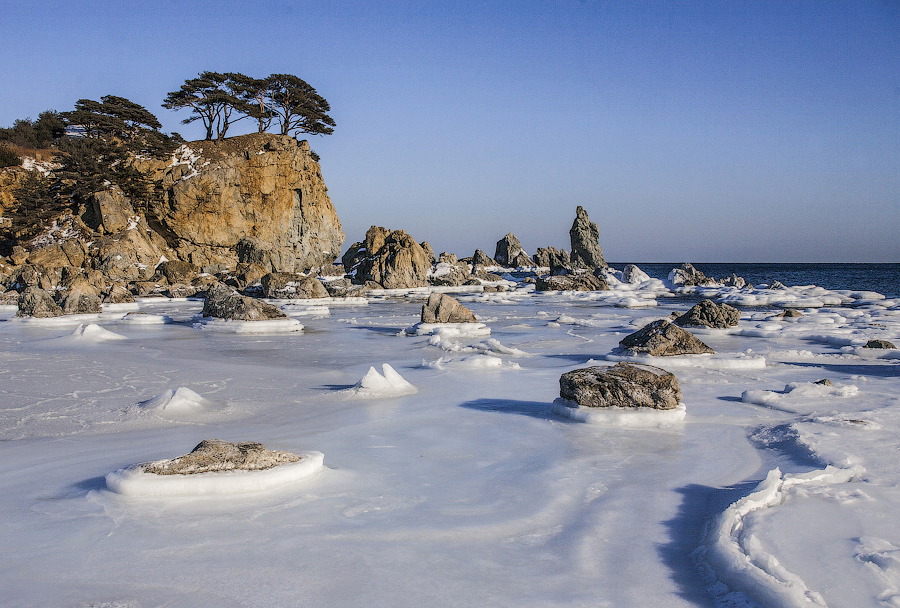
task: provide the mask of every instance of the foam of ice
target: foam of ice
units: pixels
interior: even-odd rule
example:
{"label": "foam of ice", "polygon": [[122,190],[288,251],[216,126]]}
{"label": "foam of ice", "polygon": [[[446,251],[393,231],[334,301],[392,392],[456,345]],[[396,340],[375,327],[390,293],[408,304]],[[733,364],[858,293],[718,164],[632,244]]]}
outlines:
{"label": "foam of ice", "polygon": [[736,355],[722,354],[705,354],[666,356],[662,357],[643,355],[628,355],[614,352],[605,356],[604,360],[611,361],[638,362],[664,368],[698,368],[727,370],[749,370],[762,369],[766,367],[766,358],[762,356],[745,354],[741,353]]}
{"label": "foam of ice", "polygon": [[301,461],[284,464],[269,469],[254,471],[237,470],[213,472],[190,475],[161,475],[145,473],[139,465],[121,469],[106,475],[105,480],[107,489],[115,493],[135,498],[157,498],[219,496],[270,491],[305,480],[319,473],[324,467],[324,455],[320,452],[301,453]]}
{"label": "foam of ice", "polygon": [[375,368],[371,367],[362,379],[353,387],[345,391],[351,395],[364,398],[388,398],[409,395],[418,392],[418,388],[413,385],[406,380],[388,364],[384,363],[382,367],[383,374],[379,374]]}
{"label": "foam of ice", "polygon": [[445,338],[468,338],[481,337],[490,335],[491,331],[489,327],[482,323],[419,323],[406,329],[405,334],[411,336],[439,335]]}
{"label": "foam of ice", "polygon": [[636,427],[659,427],[668,426],[682,422],[686,415],[686,408],[685,404],[679,404],[676,408],[668,410],[658,410],[650,408],[627,408],[617,407],[597,408],[581,407],[575,402],[557,397],[552,404],[552,411],[557,415],[581,422],[607,426]]}

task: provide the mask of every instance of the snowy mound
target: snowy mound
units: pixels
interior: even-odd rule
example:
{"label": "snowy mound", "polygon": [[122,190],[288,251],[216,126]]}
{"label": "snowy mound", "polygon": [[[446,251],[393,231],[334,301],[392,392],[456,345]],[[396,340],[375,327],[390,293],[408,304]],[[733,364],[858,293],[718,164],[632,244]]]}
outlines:
{"label": "snowy mound", "polygon": [[301,331],[304,326],[294,318],[284,319],[277,319],[254,321],[241,321],[209,318],[205,318],[193,324],[194,328],[228,333],[243,334],[261,334],[294,332]]}
{"label": "snowy mound", "polygon": [[144,465],[137,465],[119,470],[105,476],[106,486],[110,491],[130,497],[153,498],[228,495],[267,491],[304,480],[313,476],[324,468],[324,455],[320,452],[301,453],[299,461],[261,470],[236,470],[211,472],[188,475],[161,475],[144,472]]}
{"label": "snowy mound", "polygon": [[576,403],[567,399],[557,398],[552,405],[552,411],[557,415],[578,421],[597,425],[631,427],[655,427],[672,425],[683,421],[686,415],[686,408],[684,404],[680,404],[672,410],[660,410],[649,408],[629,408],[617,407],[595,408],[581,407]]}
{"label": "snowy mound", "polygon": [[80,324],[72,333],[59,339],[60,341],[71,342],[98,343],[109,341],[127,340],[127,337],[103,328],[96,324],[92,323],[86,325]]}
{"label": "snowy mound", "polygon": [[405,330],[405,335],[412,336],[439,335],[445,338],[465,338],[482,337],[490,335],[491,331],[489,327],[482,323],[419,323]]}
{"label": "snowy mound", "polygon": [[201,412],[207,408],[211,402],[192,390],[185,387],[180,387],[175,390],[170,389],[164,392],[159,394],[148,400],[140,402],[139,406],[145,410],[152,411],[164,412],[168,414],[188,414]]}
{"label": "snowy mound", "polygon": [[352,395],[367,398],[385,398],[409,395],[418,392],[418,388],[407,381],[386,362],[382,367],[383,375],[378,373],[374,367],[370,367],[365,376],[353,387],[346,391]]}
{"label": "snowy mound", "polygon": [[16,322],[31,325],[49,327],[68,327],[93,323],[95,321],[99,320],[100,314],[78,314],[76,315],[65,315],[54,317],[41,318],[35,317],[15,317]]}

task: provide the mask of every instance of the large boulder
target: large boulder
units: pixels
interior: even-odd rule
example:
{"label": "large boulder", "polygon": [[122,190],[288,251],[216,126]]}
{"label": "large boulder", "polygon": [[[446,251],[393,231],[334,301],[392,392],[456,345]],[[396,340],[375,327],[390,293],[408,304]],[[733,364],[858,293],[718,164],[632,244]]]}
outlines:
{"label": "large boulder", "polygon": [[421,321],[424,323],[476,323],[477,319],[471,311],[449,295],[441,293],[432,293],[422,308],[421,315]]}
{"label": "large boulder", "polygon": [[130,282],[140,280],[147,280],[152,276],[157,265],[164,259],[171,259],[174,255],[160,235],[150,229],[144,220],[140,220],[133,226],[122,231],[106,235],[92,242],[90,246],[90,255],[94,260],[94,266],[111,280]]}
{"label": "large boulder", "polygon": [[28,286],[20,295],[18,299],[18,310],[16,316],[23,317],[28,316],[38,318],[48,318],[61,316],[63,312],[61,308],[54,300],[50,293],[36,286]]}
{"label": "large boulder", "polygon": [[569,274],[572,270],[571,261],[569,252],[563,249],[559,249],[552,247],[538,248],[532,259],[537,266],[550,268],[552,274]]}
{"label": "large boulder", "polygon": [[198,277],[200,273],[200,269],[189,262],[177,260],[161,262],[156,268],[156,274],[165,278],[169,284],[189,283]]}
{"label": "large boulder", "polygon": [[263,444],[252,442],[233,443],[216,439],[202,441],[188,454],[173,459],[152,462],[141,465],[143,472],[160,475],[184,475],[233,470],[254,471],[269,469],[285,463],[298,462],[303,457],[293,453],[266,449]]}
{"label": "large boulder", "polygon": [[688,331],[664,319],[660,319],[627,336],[620,341],[620,346],[633,354],[645,354],[653,356],[673,356],[677,355],[714,353],[713,349],[701,341]]}
{"label": "large boulder", "polygon": [[595,275],[587,272],[582,272],[568,275],[546,275],[537,278],[535,287],[537,291],[600,291],[609,289],[608,283],[604,277]]}
{"label": "large boulder", "polygon": [[599,230],[596,223],[591,222],[586,211],[579,205],[576,210],[576,217],[569,232],[571,244],[571,264],[573,268],[584,268],[592,270],[607,267],[599,242]]}
{"label": "large boulder", "polygon": [[58,268],[66,266],[79,267],[83,265],[86,256],[87,250],[83,242],[77,239],[68,239],[59,243],[55,243],[32,251],[28,256],[27,263],[45,268]]}
{"label": "large boulder", "polygon": [[448,262],[439,262],[435,267],[430,277],[430,281],[433,285],[440,286],[459,286],[464,284],[472,278],[466,264],[455,264]]}
{"label": "large boulder", "polygon": [[[498,265],[506,267],[516,267],[522,265],[529,265],[533,262],[527,255],[522,247],[518,238],[513,233],[509,233],[496,243],[494,258]],[[526,261],[525,264],[517,264],[520,255],[525,257]]]}
{"label": "large boulder", "polygon": [[280,135],[258,133],[214,141],[190,142],[174,152],[168,165],[155,168],[154,177],[162,186],[164,196],[152,202],[148,214],[152,225],[165,235],[181,259],[189,261],[202,268],[236,266],[239,261],[236,246],[243,238],[256,239],[257,251],[269,249],[270,271],[302,272],[331,262],[339,255],[344,235],[321,174],[321,169],[307,142]]}
{"label": "large boulder", "polygon": [[381,227],[373,226],[367,231],[365,241],[352,245],[342,259],[349,276],[356,284],[376,284],[386,289],[398,289],[428,286],[428,272],[432,266],[428,256],[422,246],[403,230],[390,231]]}
{"label": "large boulder", "polygon": [[129,226],[137,223],[138,217],[130,201],[117,186],[109,189],[97,192],[90,196],[81,217],[85,224],[95,230],[99,230],[106,233],[114,233],[126,230]]}
{"label": "large boulder", "polygon": [[682,327],[691,326],[718,328],[722,329],[737,326],[740,318],[740,313],[737,309],[726,304],[718,305],[707,298],[694,306],[684,314],[675,319],[674,323]]}
{"label": "large boulder", "polygon": [[681,401],[682,395],[677,379],[673,374],[655,366],[620,362],[611,367],[597,366],[580,369],[565,373],[560,378],[560,397],[572,401],[583,407],[603,407],[648,408],[667,410],[676,408]]}
{"label": "large boulder", "polygon": [[202,314],[206,317],[212,317],[230,320],[252,321],[288,318],[278,307],[251,297],[240,295],[231,288],[225,285],[219,284],[208,291]]}

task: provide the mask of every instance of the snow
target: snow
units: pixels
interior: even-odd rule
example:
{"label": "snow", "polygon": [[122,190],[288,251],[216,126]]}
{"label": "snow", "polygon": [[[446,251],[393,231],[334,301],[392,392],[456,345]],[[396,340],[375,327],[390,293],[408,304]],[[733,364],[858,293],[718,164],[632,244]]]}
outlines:
{"label": "snow", "polygon": [[[506,293],[467,292],[461,297],[481,322],[474,327],[416,326],[427,289],[375,294],[359,302],[326,303],[329,313],[303,314],[314,304],[278,302],[292,319],[276,322],[198,321],[202,301],[149,298],[96,315],[41,320],[15,318],[16,307],[0,307],[0,547],[3,605],[223,607],[227,606],[585,606],[900,606],[900,360],[898,350],[861,348],[871,338],[900,342],[900,303],[860,290],[833,293],[811,286],[784,289],[682,288],[646,281],[613,287],[609,294],[537,293],[525,286]],[[683,391],[683,405],[668,411],[590,411],[557,401],[561,374],[600,361],[635,360],[674,372]],[[684,311],[701,297],[739,294],[755,296],[736,329],[696,331],[717,354],[674,357],[630,357],[615,350],[623,337],[655,319]],[[213,436],[306,455],[300,463],[257,472],[190,476],[150,476],[135,464],[177,457]],[[789,296],[820,301],[795,320],[776,317]],[[654,300],[656,308],[622,308],[614,302],[627,297]]]}

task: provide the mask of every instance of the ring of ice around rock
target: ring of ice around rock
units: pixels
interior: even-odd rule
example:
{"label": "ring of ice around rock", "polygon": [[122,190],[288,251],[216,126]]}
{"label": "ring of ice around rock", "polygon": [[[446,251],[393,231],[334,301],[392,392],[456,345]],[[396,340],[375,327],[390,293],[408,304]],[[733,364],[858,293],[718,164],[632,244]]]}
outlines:
{"label": "ring of ice around rock", "polygon": [[682,403],[670,410],[661,410],[643,407],[637,408],[611,407],[598,408],[582,407],[573,401],[557,397],[552,404],[553,413],[576,421],[605,426],[638,427],[654,427],[667,426],[682,422],[686,415],[686,406]]}
{"label": "ring of ice around rock", "polygon": [[243,470],[220,471],[185,475],[161,475],[145,472],[142,465],[135,465],[107,474],[105,478],[107,490],[129,497],[150,498],[183,497],[229,495],[268,491],[307,479],[315,475],[324,468],[324,454],[315,450],[300,454],[301,458],[298,462],[283,464],[268,469],[251,471]]}
{"label": "ring of ice around rock", "polygon": [[406,335],[424,336],[427,335],[440,335],[444,337],[457,337],[461,338],[478,337],[482,337],[490,335],[491,329],[482,323],[419,323],[405,330]]}
{"label": "ring of ice around rock", "polygon": [[611,353],[603,357],[606,361],[644,363],[660,367],[724,369],[765,369],[767,359],[763,356],[723,356],[712,354],[680,355],[673,356],[657,357],[646,355],[624,355]]}
{"label": "ring of ice around rock", "polygon": [[204,319],[193,324],[193,328],[239,334],[260,334],[294,332],[301,331],[304,327],[297,319],[289,318],[287,319],[276,319],[253,321],[241,321],[221,319]]}

